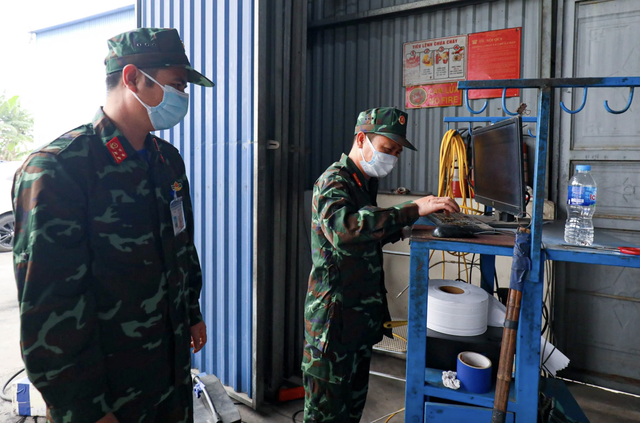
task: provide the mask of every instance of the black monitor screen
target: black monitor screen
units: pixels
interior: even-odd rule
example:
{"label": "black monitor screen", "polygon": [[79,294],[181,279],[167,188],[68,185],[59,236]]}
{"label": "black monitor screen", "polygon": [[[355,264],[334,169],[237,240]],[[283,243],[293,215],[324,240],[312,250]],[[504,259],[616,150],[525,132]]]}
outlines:
{"label": "black monitor screen", "polygon": [[515,215],[525,212],[525,193],[523,163],[523,143],[521,118],[518,116],[472,131],[475,198],[477,202],[504,212]]}

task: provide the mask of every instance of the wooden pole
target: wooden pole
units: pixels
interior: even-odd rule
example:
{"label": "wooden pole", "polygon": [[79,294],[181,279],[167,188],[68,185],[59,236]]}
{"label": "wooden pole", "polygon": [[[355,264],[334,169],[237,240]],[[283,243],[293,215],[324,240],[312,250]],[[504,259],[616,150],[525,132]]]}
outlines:
{"label": "wooden pole", "polygon": [[506,413],[513,368],[514,355],[517,341],[517,327],[521,306],[522,292],[511,288],[508,295],[505,325],[503,331],[503,335],[498,369],[494,405],[491,423],[505,423]]}
{"label": "wooden pole", "polygon": [[517,343],[518,326],[522,299],[522,285],[524,277],[524,273],[530,269],[530,265],[522,262],[524,256],[528,261],[529,252],[528,245],[518,246],[523,241],[519,241],[519,237],[525,233],[530,234],[529,229],[520,227],[517,231],[516,240],[516,244],[514,247],[514,260],[512,266],[512,271],[506,311],[498,370],[494,403],[492,418],[491,423],[505,423],[507,408],[509,397],[510,385],[512,378],[514,356]]}

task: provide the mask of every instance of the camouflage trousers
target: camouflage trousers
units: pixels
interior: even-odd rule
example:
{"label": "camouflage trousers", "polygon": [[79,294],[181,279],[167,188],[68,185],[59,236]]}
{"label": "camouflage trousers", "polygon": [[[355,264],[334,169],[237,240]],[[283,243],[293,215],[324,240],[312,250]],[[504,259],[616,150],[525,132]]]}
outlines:
{"label": "camouflage trousers", "polygon": [[365,405],[368,389],[369,373],[372,351],[372,346],[363,346],[359,351],[342,354],[324,354],[307,344],[303,352],[303,383],[305,390],[305,406],[304,423],[318,422],[355,423],[359,422]]}
{"label": "camouflage trousers", "polygon": [[[190,383],[175,388],[167,397],[157,404],[149,404],[137,399],[126,403],[114,413],[119,423],[193,423],[193,402],[192,385]],[[49,410],[47,410],[47,423],[55,423],[49,414]]]}

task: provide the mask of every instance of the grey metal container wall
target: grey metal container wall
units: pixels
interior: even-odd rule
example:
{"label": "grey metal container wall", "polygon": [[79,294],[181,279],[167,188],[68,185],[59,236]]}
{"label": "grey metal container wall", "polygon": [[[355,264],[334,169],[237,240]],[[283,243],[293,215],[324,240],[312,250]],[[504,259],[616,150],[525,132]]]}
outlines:
{"label": "grey metal container wall", "polygon": [[185,161],[191,186],[195,217],[195,242],[203,269],[203,287],[201,305],[208,331],[208,342],[203,351],[195,355],[193,365],[204,372],[215,374],[224,384],[249,397],[253,395],[252,381],[253,197],[254,158],[253,147],[253,33],[253,0],[194,0],[190,1],[166,0],[138,0],[139,26],[176,28],[180,34],[193,67],[206,75],[217,85],[213,89],[189,85],[190,101],[189,112],[183,123],[170,130],[160,132],[161,137],[168,140],[179,149]]}
{"label": "grey metal container wall", "polygon": [[[521,78],[549,77],[549,51],[545,51],[550,35],[544,33],[548,27],[543,11],[546,0],[502,0],[478,3],[465,1],[373,1],[346,0],[339,2],[313,0],[309,2],[308,67],[307,130],[311,152],[307,184],[308,188],[328,165],[350,150],[355,122],[358,112],[375,106],[394,106],[405,110],[405,91],[403,86],[402,49],[405,42],[517,27],[522,27],[522,53]],[[442,121],[445,116],[470,116],[464,106],[454,107],[408,110],[408,138],[418,148],[418,152],[405,152],[400,159],[396,169],[386,178],[381,181],[381,190],[392,189],[403,186],[414,192],[436,192],[438,185],[439,146],[446,128]],[[514,111],[521,102],[527,103],[530,110],[537,111],[536,94],[528,90],[521,93],[520,97],[506,99],[507,109]],[[501,99],[494,99],[480,116],[503,116]],[[472,106],[479,110],[484,101],[474,100]]]}

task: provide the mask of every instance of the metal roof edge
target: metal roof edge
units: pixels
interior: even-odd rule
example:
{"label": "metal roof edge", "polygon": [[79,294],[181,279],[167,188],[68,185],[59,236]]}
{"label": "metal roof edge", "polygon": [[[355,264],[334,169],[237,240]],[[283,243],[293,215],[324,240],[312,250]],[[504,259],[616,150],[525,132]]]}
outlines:
{"label": "metal roof edge", "polygon": [[34,34],[39,34],[50,31],[65,27],[96,19],[102,17],[126,11],[131,10],[135,10],[135,4],[129,5],[114,9],[103,12],[89,16],[70,21],[55,25],[39,29],[28,31]]}

